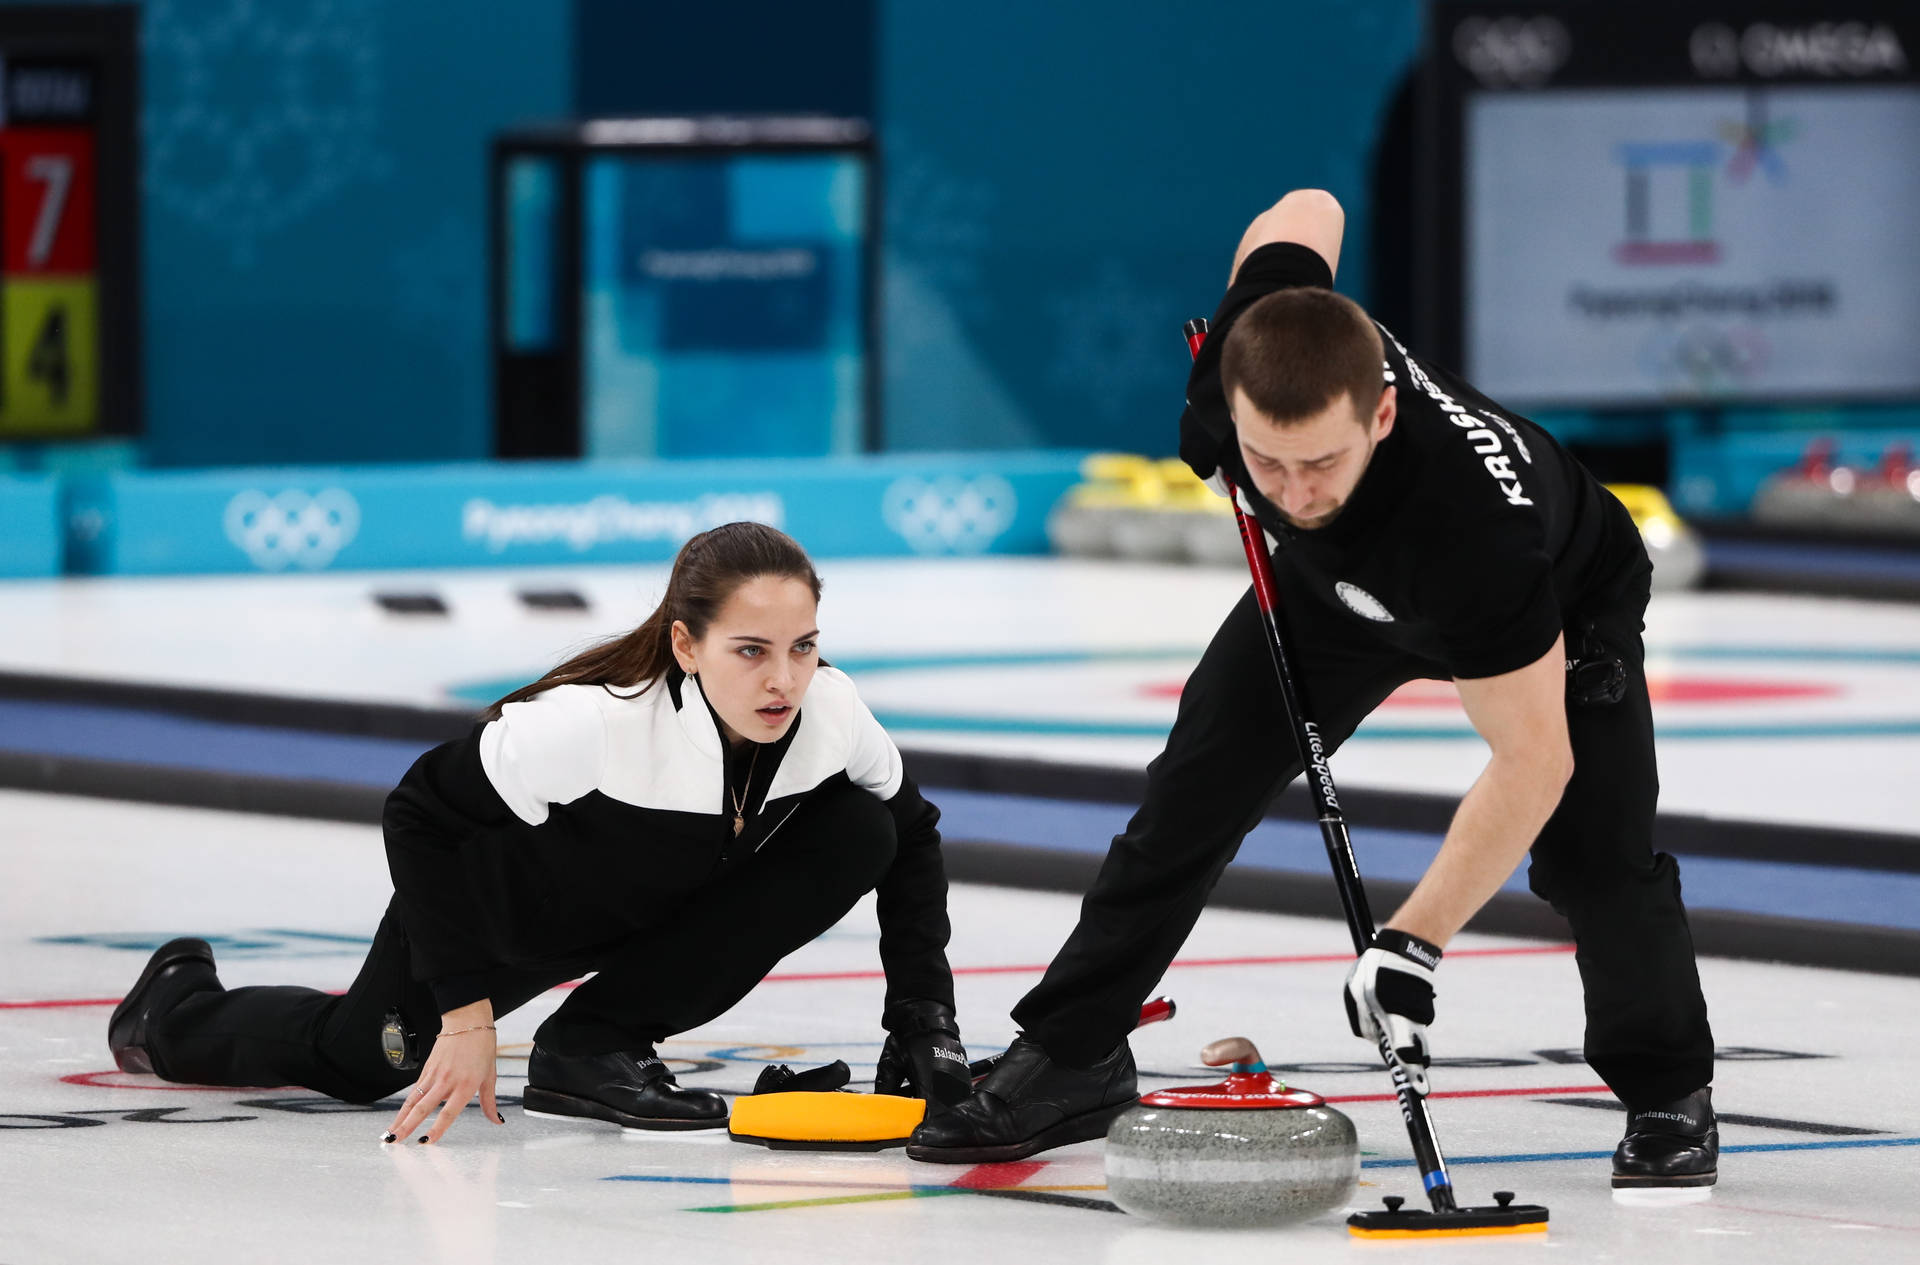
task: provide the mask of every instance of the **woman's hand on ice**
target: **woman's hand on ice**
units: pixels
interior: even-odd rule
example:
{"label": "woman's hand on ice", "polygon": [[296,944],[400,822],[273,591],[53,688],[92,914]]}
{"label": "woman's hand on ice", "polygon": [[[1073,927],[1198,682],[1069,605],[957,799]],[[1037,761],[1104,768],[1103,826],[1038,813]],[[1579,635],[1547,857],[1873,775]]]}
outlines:
{"label": "woman's hand on ice", "polygon": [[438,1143],[477,1093],[487,1118],[497,1124],[505,1123],[496,1105],[497,1047],[490,1000],[485,999],[449,1012],[442,1016],[441,1030],[414,1086],[409,1092],[384,1141],[405,1140],[438,1108],[439,1112],[429,1129],[418,1137],[418,1143]]}

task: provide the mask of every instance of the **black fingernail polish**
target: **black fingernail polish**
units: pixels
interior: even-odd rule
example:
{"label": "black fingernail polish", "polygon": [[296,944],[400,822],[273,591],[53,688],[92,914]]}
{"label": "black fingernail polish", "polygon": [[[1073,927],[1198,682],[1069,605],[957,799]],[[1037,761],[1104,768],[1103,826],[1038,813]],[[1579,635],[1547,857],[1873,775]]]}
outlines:
{"label": "black fingernail polish", "polygon": [[499,1123],[504,1125],[506,1122],[504,1115],[496,1113],[496,1118]]}
{"label": "black fingernail polish", "polygon": [[429,1140],[428,1135],[422,1135],[416,1140],[420,1144],[427,1144]]}
{"label": "black fingernail polish", "polygon": [[383,1143],[393,1143],[396,1139],[396,1134],[389,1132],[384,1134],[382,1139]]}

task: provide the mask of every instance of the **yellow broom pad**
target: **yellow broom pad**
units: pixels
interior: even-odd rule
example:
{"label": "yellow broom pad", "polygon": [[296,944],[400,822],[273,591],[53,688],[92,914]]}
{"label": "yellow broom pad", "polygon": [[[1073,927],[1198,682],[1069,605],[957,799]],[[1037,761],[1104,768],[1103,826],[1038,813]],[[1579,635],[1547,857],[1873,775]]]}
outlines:
{"label": "yellow broom pad", "polygon": [[924,1117],[926,1105],[923,1100],[898,1096],[836,1092],[783,1092],[738,1097],[732,1104],[729,1132],[732,1137],[755,1141],[830,1144],[870,1144],[904,1141]]}
{"label": "yellow broom pad", "polygon": [[1442,1237],[1492,1236],[1536,1233],[1545,1235],[1549,1229],[1544,1219],[1536,1222],[1504,1226],[1486,1226],[1461,1228],[1442,1224],[1424,1228],[1402,1229],[1365,1229],[1349,1225],[1350,1235],[1357,1238],[1372,1239],[1428,1239]]}

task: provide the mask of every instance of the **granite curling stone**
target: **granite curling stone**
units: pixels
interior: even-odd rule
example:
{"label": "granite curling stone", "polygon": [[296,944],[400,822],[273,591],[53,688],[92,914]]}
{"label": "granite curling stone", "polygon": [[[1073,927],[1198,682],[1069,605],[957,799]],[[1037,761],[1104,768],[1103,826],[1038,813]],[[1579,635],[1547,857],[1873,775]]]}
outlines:
{"label": "granite curling stone", "polygon": [[1126,1213],[1180,1226],[1230,1228],[1278,1226],[1344,1207],[1357,1187],[1361,1163],[1352,1121],[1311,1092],[1291,1089],[1267,1071],[1251,1041],[1231,1037],[1207,1046],[1200,1057],[1207,1066],[1230,1066],[1228,1078],[1216,1084],[1150,1092],[1110,1125],[1104,1158],[1110,1199]]}

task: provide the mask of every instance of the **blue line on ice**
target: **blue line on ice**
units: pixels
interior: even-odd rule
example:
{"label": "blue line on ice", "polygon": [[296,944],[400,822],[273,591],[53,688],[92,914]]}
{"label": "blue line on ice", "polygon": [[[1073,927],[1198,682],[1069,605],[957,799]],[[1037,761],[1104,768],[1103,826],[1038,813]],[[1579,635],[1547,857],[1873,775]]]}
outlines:
{"label": "blue line on ice", "polygon": [[[1721,1146],[1721,1153],[1782,1152],[1877,1147],[1905,1147],[1920,1146],[1920,1137],[1851,1139],[1818,1142],[1743,1144]],[[1449,1165],[1544,1162],[1590,1159],[1610,1159],[1613,1151],[1531,1153],[1448,1157]],[[1416,1164],[1411,1158],[1363,1160],[1362,1168],[1412,1168]]]}

